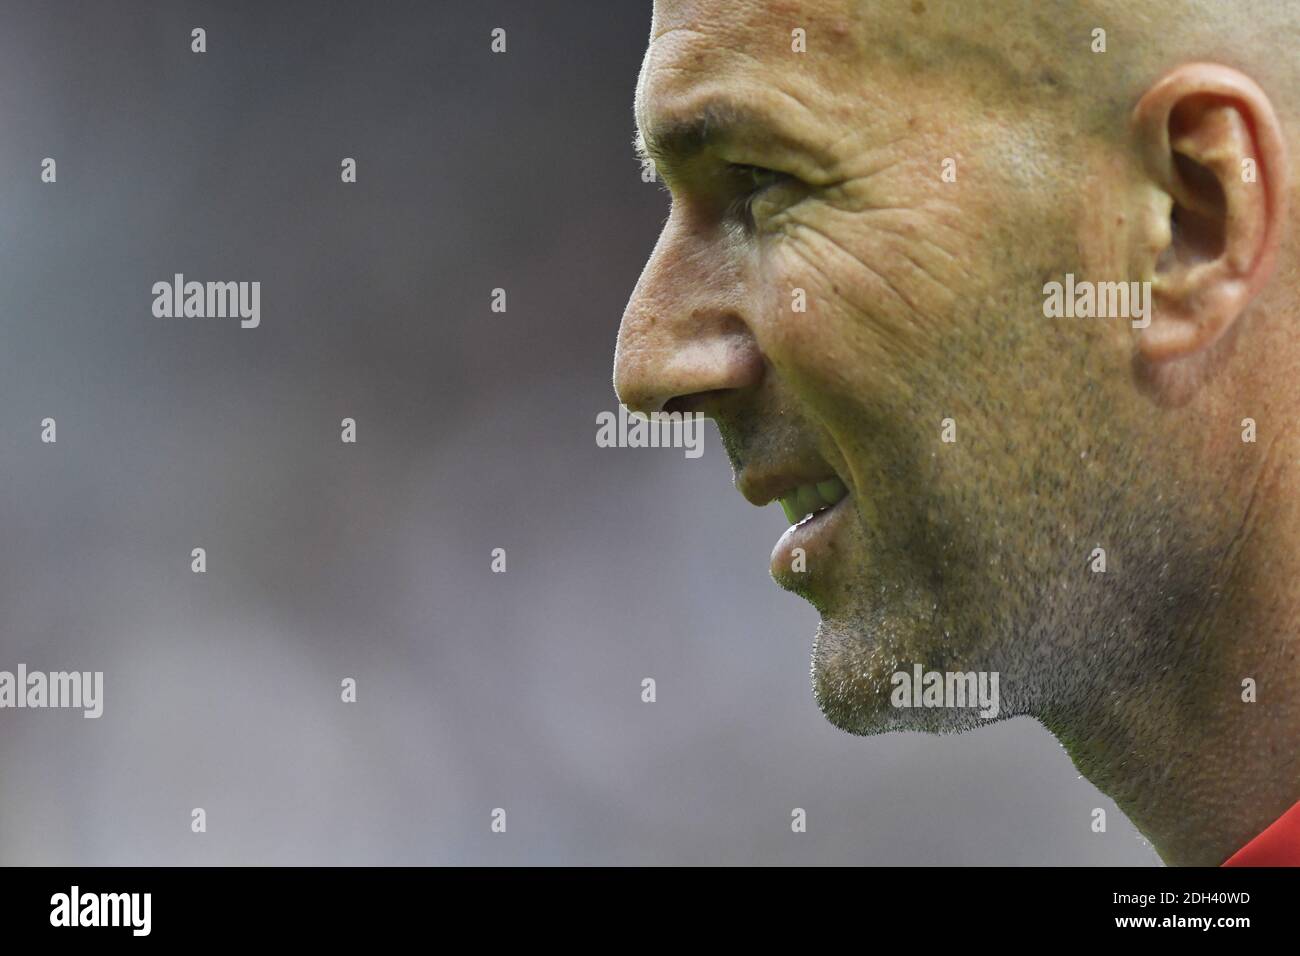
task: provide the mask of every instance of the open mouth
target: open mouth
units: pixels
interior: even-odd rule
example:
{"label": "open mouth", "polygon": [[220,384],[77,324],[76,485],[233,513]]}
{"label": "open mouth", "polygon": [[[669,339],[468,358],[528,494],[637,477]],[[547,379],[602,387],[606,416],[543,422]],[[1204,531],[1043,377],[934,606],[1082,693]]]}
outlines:
{"label": "open mouth", "polygon": [[800,485],[778,498],[780,504],[787,518],[792,525],[801,523],[805,519],[828,509],[839,503],[847,494],[847,488],[838,477],[832,477],[822,481]]}
{"label": "open mouth", "polygon": [[737,488],[756,507],[778,502],[790,524],[775,545],[770,562],[771,574],[782,587],[802,592],[813,586],[833,568],[837,549],[844,545],[845,528],[855,513],[853,492],[828,463],[812,453],[801,458],[765,466],[755,465],[741,471],[737,478]]}

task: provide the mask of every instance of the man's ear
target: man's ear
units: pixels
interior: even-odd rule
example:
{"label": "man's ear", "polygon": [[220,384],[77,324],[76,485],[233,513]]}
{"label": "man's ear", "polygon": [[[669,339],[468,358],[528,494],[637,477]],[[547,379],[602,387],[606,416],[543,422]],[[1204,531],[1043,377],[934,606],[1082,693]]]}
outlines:
{"label": "man's ear", "polygon": [[1254,82],[1236,70],[1216,64],[1192,63],[1177,67],[1152,86],[1140,100],[1133,114],[1133,131],[1154,190],[1155,215],[1144,217],[1146,233],[1140,252],[1142,274],[1152,279],[1153,302],[1150,322],[1139,338],[1140,353],[1151,362],[1164,362],[1203,352],[1224,334],[1270,277],[1284,223],[1288,168],[1279,121],[1267,96]]}

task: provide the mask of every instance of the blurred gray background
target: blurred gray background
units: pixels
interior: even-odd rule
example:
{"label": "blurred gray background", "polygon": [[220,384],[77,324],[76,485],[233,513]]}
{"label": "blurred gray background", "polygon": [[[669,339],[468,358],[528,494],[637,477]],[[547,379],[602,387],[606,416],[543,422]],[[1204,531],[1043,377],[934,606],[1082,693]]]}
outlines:
{"label": "blurred gray background", "polygon": [[[1018,719],[960,737],[849,737],[816,710],[807,675],[816,612],[769,581],[766,560],[785,520],[743,502],[712,427],[698,461],[671,449],[597,449],[595,414],[618,407],[609,382],[617,321],[669,207],[657,185],[642,183],[632,151],[631,97],[650,22],[649,2],[56,2],[0,3],[0,145],[2,245],[0,669],[105,671],[104,717],[88,721],[75,711],[0,710],[0,864],[1155,864],[1159,858],[1038,724]],[[234,319],[154,319],[151,286],[178,271],[195,280],[260,280],[262,327],[244,331]],[[339,442],[340,418],[358,420],[358,444]],[[341,158],[358,159],[358,183],[340,183]],[[1109,832],[1091,833],[1091,808],[1107,808]],[[192,27],[207,29],[208,53],[190,53]],[[207,548],[208,573],[191,573],[191,548]],[[357,678],[358,703],[340,702],[340,680]],[[58,444],[39,442],[44,417],[57,419]],[[490,53],[489,32],[507,29],[507,54]],[[57,159],[58,184],[39,182],[45,156]],[[791,808],[807,809],[808,832],[791,833]],[[657,680],[658,703],[641,703],[641,678]],[[191,808],[206,809],[208,833],[191,833]],[[507,809],[507,833],[489,831],[492,808]],[[508,290],[508,313],[488,309],[496,286]],[[494,547],[507,549],[508,573],[490,572]]]}

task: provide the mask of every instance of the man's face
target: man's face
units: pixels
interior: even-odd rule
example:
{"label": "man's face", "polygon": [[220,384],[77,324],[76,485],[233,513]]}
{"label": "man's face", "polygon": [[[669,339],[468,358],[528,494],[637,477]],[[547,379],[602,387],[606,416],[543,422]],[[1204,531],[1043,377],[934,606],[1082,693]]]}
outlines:
{"label": "man's face", "polygon": [[[1071,322],[1043,318],[1043,284],[1071,272],[1127,279],[1122,251],[1097,240],[1114,214],[1105,197],[1125,184],[1113,147],[1080,137],[1067,105],[1053,101],[1060,80],[1033,47],[1008,36],[1005,49],[1020,56],[1015,72],[999,72],[999,21],[971,24],[974,11],[949,30],[990,37],[991,59],[965,49],[923,3],[658,2],[635,101],[638,127],[672,197],[672,211],[622,319],[615,386],[630,408],[703,411],[717,420],[742,494],[758,505],[782,497],[795,517],[824,508],[784,534],[770,558],[774,579],[814,604],[823,616],[814,651],[814,690],[828,718],[853,732],[978,724],[973,712],[893,710],[890,677],[897,670],[1000,671],[1003,716],[1035,711],[1063,667],[1077,667],[1082,642],[1132,612],[1122,587],[1108,594],[1088,570],[1093,547],[1120,548],[1107,534],[1119,520],[1135,530],[1162,523],[1176,531],[1183,518],[1153,477],[1150,431],[1128,371],[1131,335],[1127,322]],[[796,28],[805,31],[806,53],[793,50]]]}

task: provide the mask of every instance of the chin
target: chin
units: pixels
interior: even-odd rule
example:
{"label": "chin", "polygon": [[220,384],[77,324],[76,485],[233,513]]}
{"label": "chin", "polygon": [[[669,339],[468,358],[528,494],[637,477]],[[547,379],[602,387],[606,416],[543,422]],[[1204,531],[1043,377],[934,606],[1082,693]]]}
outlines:
{"label": "chin", "polygon": [[[823,617],[814,640],[812,662],[813,693],[819,708],[830,723],[851,734],[867,736],[899,731],[945,734],[966,732],[1011,716],[1005,707],[1000,707],[995,716],[981,717],[978,707],[900,707],[893,704],[894,675],[901,671],[912,673],[916,655],[901,652],[893,645],[897,637],[883,630],[870,635],[861,627]],[[929,659],[937,662],[945,655],[937,646]],[[916,640],[904,640],[914,647]]]}

